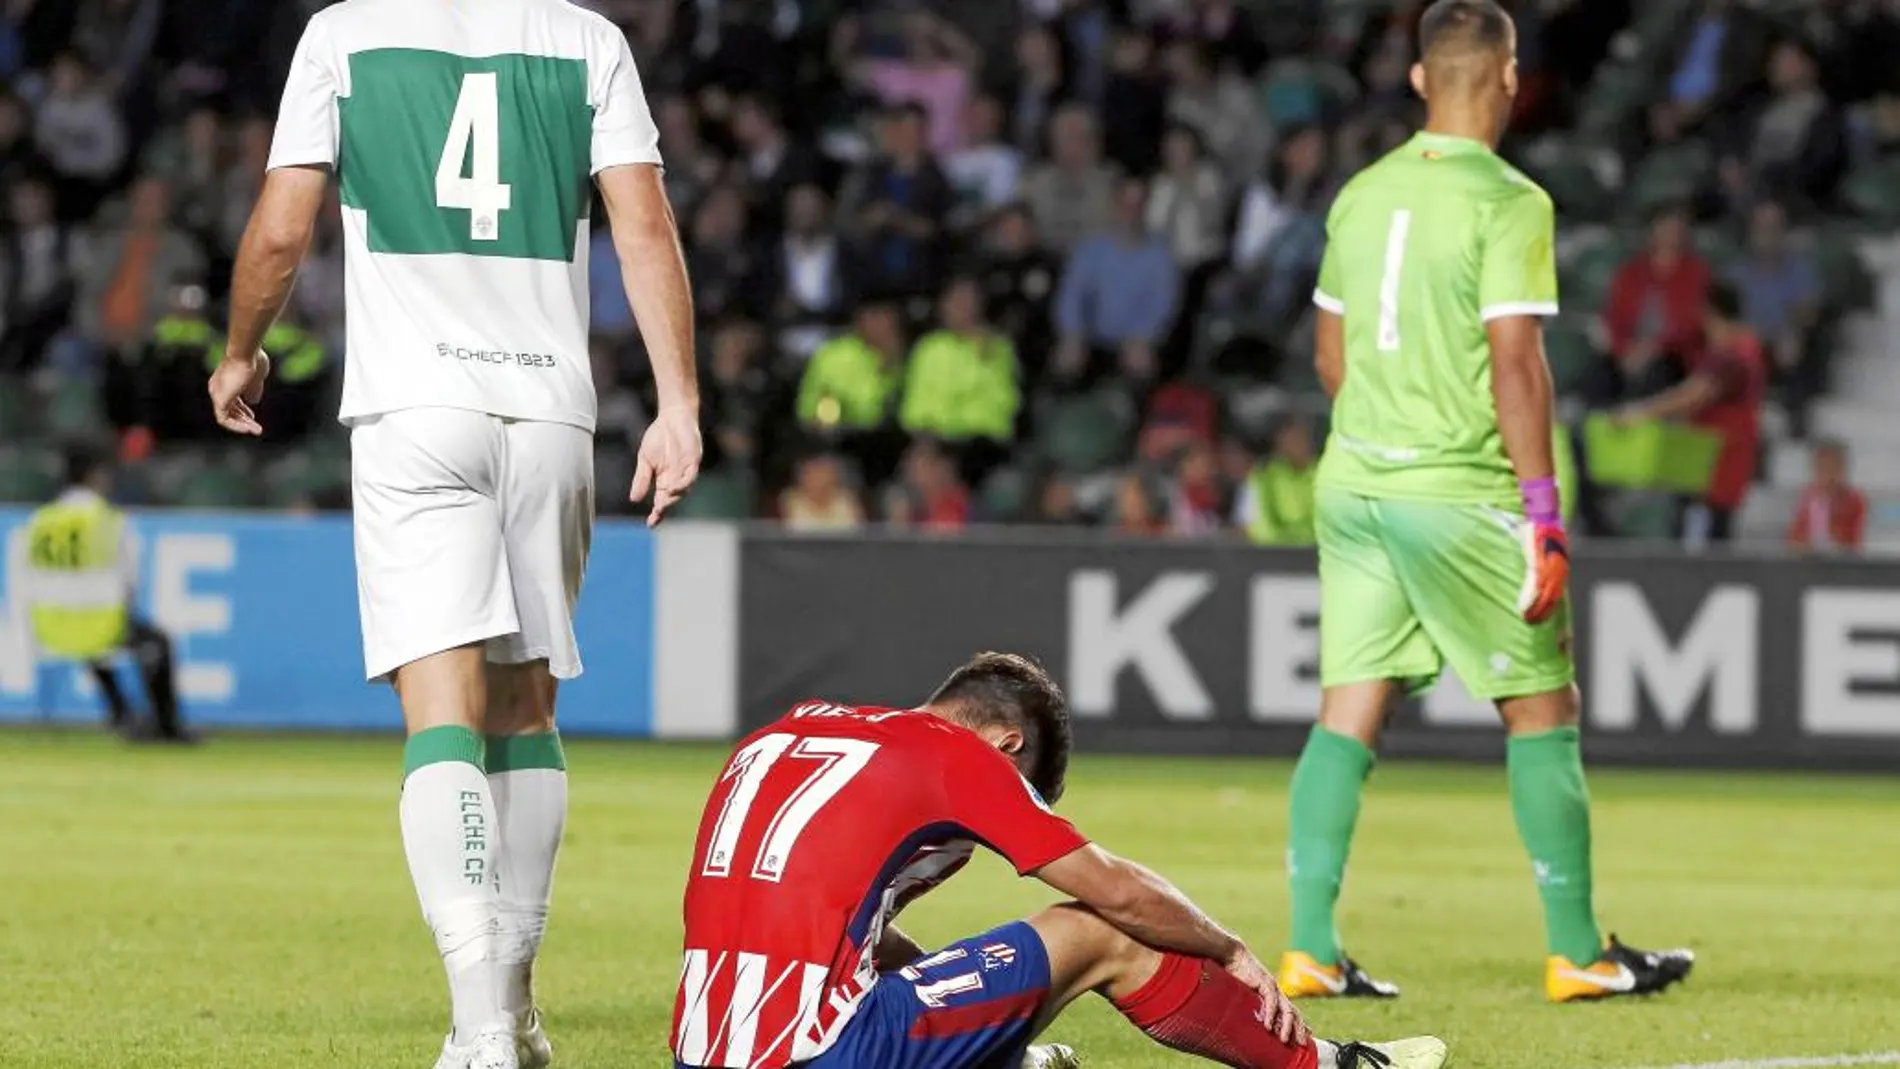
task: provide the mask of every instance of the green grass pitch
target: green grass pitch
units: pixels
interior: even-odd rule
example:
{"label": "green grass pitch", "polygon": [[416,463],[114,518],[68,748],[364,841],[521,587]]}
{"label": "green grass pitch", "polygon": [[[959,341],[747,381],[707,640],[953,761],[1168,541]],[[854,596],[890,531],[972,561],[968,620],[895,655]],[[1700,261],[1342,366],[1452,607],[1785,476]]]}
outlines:
{"label": "green grass pitch", "polygon": [[[393,739],[223,738],[198,751],[132,750],[89,735],[0,732],[0,1065],[9,1069],[425,1067],[432,1063],[446,1018],[440,968],[408,883],[395,823],[400,754]],[[1393,763],[1374,775],[1340,919],[1351,950],[1407,989],[1397,1003],[1308,1005],[1321,1034],[1352,1037],[1436,1032],[1468,1069],[1617,1069],[1734,1059],[1856,1054],[1900,1048],[1900,997],[1891,973],[1900,957],[1900,794],[1892,780],[1600,770],[1595,776],[1598,904],[1607,924],[1637,944],[1690,942],[1704,957],[1687,988],[1630,1004],[1554,1007],[1540,1001],[1541,929],[1534,891],[1512,829],[1501,768]],[[664,1040],[677,968],[679,893],[696,815],[721,749],[580,742],[570,744],[573,807],[540,985],[562,1067],[668,1066]],[[1091,836],[1170,875],[1275,961],[1284,929],[1285,762],[1085,758],[1077,763],[1064,809]],[[989,858],[911,910],[905,925],[926,944],[962,936],[1033,910],[1050,896]],[[1087,1003],[1059,1022],[1051,1036],[1079,1047],[1090,1065],[1128,1069],[1190,1064],[1150,1045],[1103,1005]]]}

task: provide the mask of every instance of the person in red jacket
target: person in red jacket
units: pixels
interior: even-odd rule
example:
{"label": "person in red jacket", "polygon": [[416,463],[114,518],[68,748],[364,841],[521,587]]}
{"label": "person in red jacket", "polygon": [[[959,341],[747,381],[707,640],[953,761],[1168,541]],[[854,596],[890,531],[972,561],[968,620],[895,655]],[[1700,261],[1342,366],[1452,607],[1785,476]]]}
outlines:
{"label": "person in red jacket", "polygon": [[1690,217],[1685,207],[1666,208],[1652,221],[1647,248],[1626,262],[1615,275],[1603,319],[1612,355],[1623,382],[1640,394],[1640,383],[1650,381],[1672,361],[1687,367],[1702,331],[1703,304],[1713,275],[1707,262],[1695,253],[1691,244]]}
{"label": "person in red jacket", "polygon": [[1759,463],[1760,414],[1768,377],[1761,341],[1743,320],[1740,294],[1732,284],[1720,280],[1708,288],[1702,343],[1689,349],[1688,378],[1670,390],[1625,408],[1620,415],[1624,421],[1683,419],[1722,436],[1723,444],[1707,491],[1685,516],[1684,537],[1694,547],[1731,541],[1735,517],[1746,498]]}
{"label": "person in red jacket", "polygon": [[1867,512],[1866,496],[1848,482],[1846,447],[1835,440],[1816,443],[1813,450],[1811,483],[1802,490],[1787,532],[1787,542],[1790,548],[1802,552],[1857,552],[1862,548]]}

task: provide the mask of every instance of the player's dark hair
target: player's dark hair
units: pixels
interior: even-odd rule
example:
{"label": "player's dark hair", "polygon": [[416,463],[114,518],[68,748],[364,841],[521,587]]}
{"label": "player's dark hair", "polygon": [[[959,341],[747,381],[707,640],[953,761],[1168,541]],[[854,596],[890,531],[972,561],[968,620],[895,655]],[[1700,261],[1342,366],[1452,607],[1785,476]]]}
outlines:
{"label": "player's dark hair", "polygon": [[1743,302],[1739,288],[1725,279],[1718,279],[1710,283],[1706,299],[1709,310],[1725,322],[1733,323],[1742,320]]}
{"label": "player's dark hair", "polygon": [[1047,804],[1054,805],[1064,791],[1072,737],[1066,698],[1061,688],[1037,661],[1017,654],[982,652],[954,671],[934,692],[927,705],[956,708],[959,720],[974,729],[999,724],[1020,731],[1025,741],[1015,760],[1030,783]]}
{"label": "player's dark hair", "polygon": [[1419,25],[1420,54],[1429,60],[1436,54],[1456,54],[1481,51],[1493,52],[1505,49],[1510,42],[1512,29],[1511,19],[1501,5],[1493,0],[1438,0],[1422,14]]}
{"label": "player's dark hair", "polygon": [[108,465],[108,455],[103,448],[88,442],[71,443],[64,448],[62,458],[63,472],[68,486],[77,486],[87,483]]}

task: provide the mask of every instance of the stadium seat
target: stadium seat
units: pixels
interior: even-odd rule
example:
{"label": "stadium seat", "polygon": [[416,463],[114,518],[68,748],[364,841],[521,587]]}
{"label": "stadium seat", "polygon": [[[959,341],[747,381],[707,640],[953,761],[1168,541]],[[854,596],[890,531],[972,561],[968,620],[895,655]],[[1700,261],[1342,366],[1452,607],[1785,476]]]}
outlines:
{"label": "stadium seat", "polygon": [[1600,358],[1591,341],[1583,321],[1577,316],[1562,316],[1548,322],[1545,332],[1545,346],[1556,389],[1559,394],[1574,392],[1582,387],[1590,372],[1592,365]]}
{"label": "stadium seat", "polygon": [[1846,176],[1840,189],[1840,198],[1858,218],[1869,224],[1888,230],[1900,227],[1900,156],[1881,159],[1855,169]]}
{"label": "stadium seat", "polygon": [[681,519],[739,521],[750,519],[754,516],[753,501],[754,489],[750,476],[746,473],[720,470],[702,473],[688,495],[670,511],[669,516]]}
{"label": "stadium seat", "polygon": [[1820,271],[1826,304],[1832,309],[1842,311],[1862,310],[1871,306],[1875,295],[1874,277],[1861,257],[1859,245],[1860,230],[1851,223],[1830,222],[1815,229],[1813,249]]}
{"label": "stadium seat", "polygon": [[234,462],[214,460],[183,473],[172,496],[173,503],[180,507],[194,509],[236,509],[250,507],[260,502],[257,480]]}
{"label": "stadium seat", "polygon": [[0,449],[0,501],[14,503],[38,505],[50,500],[61,488],[60,465],[57,457],[45,450],[9,446]]}
{"label": "stadium seat", "polygon": [[11,376],[0,376],[0,441],[18,442],[34,434],[37,428],[37,406],[30,387],[24,380]]}
{"label": "stadium seat", "polygon": [[53,436],[65,439],[79,439],[97,437],[105,430],[105,419],[95,383],[81,379],[63,378],[58,380],[46,402],[46,428]]}
{"label": "stadium seat", "polygon": [[1099,389],[1091,393],[1057,400],[1052,406],[1044,423],[1040,444],[1045,455],[1060,471],[1073,474],[1088,474],[1109,467],[1123,459],[1129,451],[1134,427],[1133,408],[1127,397],[1113,390]]}
{"label": "stadium seat", "polygon": [[1018,467],[1006,465],[991,472],[981,485],[978,500],[980,518],[985,522],[1006,524],[1020,522],[1028,516],[1032,507],[1033,480],[1027,472]]}
{"label": "stadium seat", "polygon": [[1594,221],[1606,219],[1612,214],[1615,199],[1605,179],[1605,151],[1591,145],[1579,143],[1569,137],[1550,137],[1533,144],[1525,153],[1526,169],[1552,197],[1560,213],[1568,219]]}
{"label": "stadium seat", "polygon": [[1624,217],[1633,221],[1646,220],[1660,208],[1693,200],[1713,178],[1714,158],[1708,145],[1699,141],[1689,141],[1652,152],[1636,166],[1624,188],[1621,203]]}

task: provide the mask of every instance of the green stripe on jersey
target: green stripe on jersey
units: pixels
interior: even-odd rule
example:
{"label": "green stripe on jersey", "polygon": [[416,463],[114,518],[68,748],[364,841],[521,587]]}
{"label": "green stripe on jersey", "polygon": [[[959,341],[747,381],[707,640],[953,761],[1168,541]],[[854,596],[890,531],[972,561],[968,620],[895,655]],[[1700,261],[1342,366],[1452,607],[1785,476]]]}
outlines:
{"label": "green stripe on jersey", "polygon": [[341,133],[339,167],[342,202],[367,214],[369,250],[394,254],[460,254],[572,262],[579,221],[588,212],[592,121],[584,60],[510,54],[476,58],[420,49],[384,48],[350,55],[351,92],[339,102]]}
{"label": "green stripe on jersey", "polygon": [[1347,374],[1333,413],[1332,431],[1318,474],[1319,483],[1363,495],[1519,508],[1516,477],[1503,449],[1491,389],[1491,356],[1485,320],[1505,315],[1554,315],[1557,309],[1553,205],[1545,192],[1479,142],[1423,133],[1357,175],[1342,191],[1328,216],[1328,239],[1316,302],[1344,315]]}

